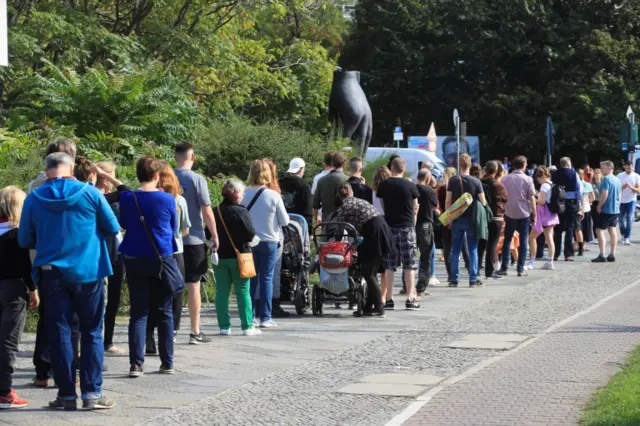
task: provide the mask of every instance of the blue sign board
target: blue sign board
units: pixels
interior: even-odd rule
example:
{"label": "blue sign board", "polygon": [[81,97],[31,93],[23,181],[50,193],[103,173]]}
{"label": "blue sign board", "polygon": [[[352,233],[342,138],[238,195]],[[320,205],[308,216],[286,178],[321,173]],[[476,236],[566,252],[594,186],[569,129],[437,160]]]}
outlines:
{"label": "blue sign board", "polygon": [[402,133],[402,127],[400,126],[396,126],[394,130],[394,133]]}

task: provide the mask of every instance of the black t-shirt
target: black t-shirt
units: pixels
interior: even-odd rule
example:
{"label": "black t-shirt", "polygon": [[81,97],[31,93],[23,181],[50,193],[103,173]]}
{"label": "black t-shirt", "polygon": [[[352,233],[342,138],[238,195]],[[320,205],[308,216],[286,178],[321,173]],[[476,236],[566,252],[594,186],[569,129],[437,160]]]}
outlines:
{"label": "black t-shirt", "polygon": [[[450,178],[447,189],[447,191],[452,193],[451,199],[452,205],[464,192],[468,192],[472,196],[474,201],[479,199],[479,195],[484,193],[484,189],[480,180],[474,177],[466,175],[461,177],[457,176]],[[468,218],[472,218],[472,208],[468,208],[460,217]],[[461,190],[461,179],[463,186],[464,190]]]}
{"label": "black t-shirt", "polygon": [[390,178],[381,182],[377,190],[376,194],[383,202],[385,214],[385,218],[389,226],[399,228],[414,227],[414,215],[413,202],[419,197],[419,193],[415,184],[403,178]]}
{"label": "black t-shirt", "polygon": [[438,201],[436,193],[434,189],[428,186],[419,184],[418,183],[417,187],[419,195],[418,201],[419,205],[419,209],[417,217],[417,223],[433,223],[433,211],[438,205]]}
{"label": "black t-shirt", "polygon": [[361,199],[373,204],[373,191],[371,187],[366,184],[362,182],[361,178],[355,177],[350,177],[347,182],[351,185],[353,192],[353,197]]}

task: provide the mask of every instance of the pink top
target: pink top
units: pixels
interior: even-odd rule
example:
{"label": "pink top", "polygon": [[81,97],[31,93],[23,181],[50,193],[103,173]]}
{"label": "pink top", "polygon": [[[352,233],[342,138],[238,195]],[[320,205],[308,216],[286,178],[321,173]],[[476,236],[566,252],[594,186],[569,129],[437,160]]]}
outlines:
{"label": "pink top", "polygon": [[530,216],[529,200],[534,196],[535,192],[533,179],[521,171],[514,171],[503,178],[502,183],[508,191],[508,198],[505,210],[505,216],[512,219],[523,219]]}

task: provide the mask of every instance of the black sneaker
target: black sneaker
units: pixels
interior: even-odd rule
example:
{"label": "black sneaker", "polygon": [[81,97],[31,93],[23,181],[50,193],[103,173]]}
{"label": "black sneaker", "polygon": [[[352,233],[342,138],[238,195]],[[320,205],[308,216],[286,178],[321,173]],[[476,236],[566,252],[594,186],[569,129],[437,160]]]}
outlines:
{"label": "black sneaker", "polygon": [[415,300],[407,300],[405,304],[405,306],[406,310],[413,311],[419,310],[420,308],[420,307],[419,303]]}
{"label": "black sneaker", "polygon": [[499,270],[497,273],[498,275],[503,276],[507,276],[508,274],[506,270]]}
{"label": "black sneaker", "polygon": [[393,299],[391,299],[387,301],[386,302],[384,305],[384,310],[393,310],[395,309],[395,305]]}
{"label": "black sneaker", "polygon": [[286,318],[290,316],[290,313],[286,311],[281,307],[280,302],[279,300],[275,299],[274,298],[272,305],[272,317],[275,318]]}
{"label": "black sneaker", "polygon": [[591,260],[591,262],[596,263],[605,263],[607,262],[607,258],[603,257],[605,256],[601,254],[595,258]]}
{"label": "black sneaker", "polygon": [[48,407],[50,409],[62,409],[65,411],[76,411],[77,409],[77,402],[74,398],[74,400],[61,400],[60,398],[56,398],[55,400],[49,402]]}
{"label": "black sneaker", "polygon": [[196,335],[194,334],[190,334],[190,337],[189,344],[200,344],[209,343],[213,341],[203,333],[201,331],[200,333]]}
{"label": "black sneaker", "polygon": [[484,285],[482,281],[478,280],[474,282],[471,282],[469,286],[470,288],[479,287],[484,287]]}
{"label": "black sneaker", "polygon": [[448,283],[448,287],[458,287],[458,281],[451,281]]}
{"label": "black sneaker", "polygon": [[520,277],[524,277],[528,276],[528,273],[525,271],[520,271],[522,272],[518,272],[517,276]]}
{"label": "black sneaker", "polygon": [[381,309],[375,310],[373,311],[372,316],[377,317],[383,318],[387,316],[386,315],[385,312],[383,308],[379,308]]}
{"label": "black sneaker", "polygon": [[171,375],[175,373],[174,367],[166,365],[164,363],[160,365],[159,372],[161,374],[166,374]]}
{"label": "black sneaker", "polygon": [[144,375],[143,366],[131,365],[129,373],[129,377],[132,378],[138,378]]}
{"label": "black sneaker", "polygon": [[115,408],[116,404],[115,400],[108,398],[103,396],[102,398],[98,399],[93,399],[83,400],[83,409],[94,410],[102,410]]}
{"label": "black sneaker", "polygon": [[614,255],[612,254],[610,254],[606,259],[607,262],[615,262],[616,260]]}

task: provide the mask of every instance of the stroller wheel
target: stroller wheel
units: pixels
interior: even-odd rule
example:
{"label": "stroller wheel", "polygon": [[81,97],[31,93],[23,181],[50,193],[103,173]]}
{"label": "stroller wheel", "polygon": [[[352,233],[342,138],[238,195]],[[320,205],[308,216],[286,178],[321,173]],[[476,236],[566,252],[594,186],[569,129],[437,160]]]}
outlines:
{"label": "stroller wheel", "polygon": [[356,291],[357,311],[361,317],[364,313],[364,310],[367,304],[367,284],[365,280],[361,277],[361,282]]}
{"label": "stroller wheel", "polygon": [[306,296],[304,291],[302,290],[297,290],[294,297],[294,304],[298,315],[303,315],[305,312],[307,307],[306,300]]}
{"label": "stroller wheel", "polygon": [[312,310],[314,316],[323,316],[323,300],[324,298],[321,290],[318,285],[314,285],[312,292]]}

